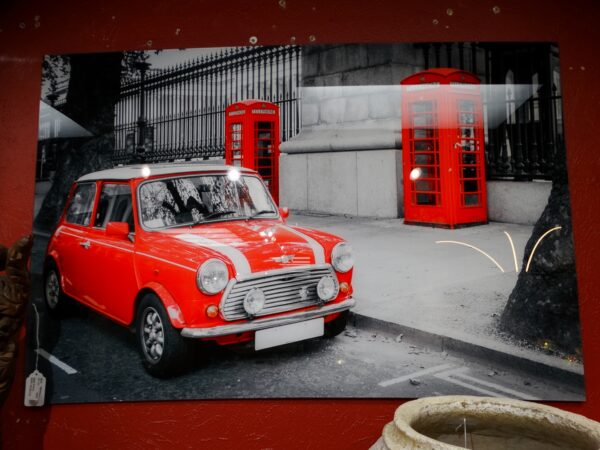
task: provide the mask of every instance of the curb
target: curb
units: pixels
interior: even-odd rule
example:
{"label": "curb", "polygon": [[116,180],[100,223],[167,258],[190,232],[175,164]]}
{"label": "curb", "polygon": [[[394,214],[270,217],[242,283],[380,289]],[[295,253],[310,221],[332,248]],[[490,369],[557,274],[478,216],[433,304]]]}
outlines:
{"label": "curb", "polygon": [[533,360],[526,357],[491,348],[454,338],[422,330],[401,324],[390,322],[360,314],[350,311],[349,319],[354,326],[392,334],[403,334],[404,338],[440,348],[440,351],[454,351],[474,357],[512,366],[551,381],[558,381],[573,385],[584,386],[584,375],[578,371],[560,367],[540,361]]}

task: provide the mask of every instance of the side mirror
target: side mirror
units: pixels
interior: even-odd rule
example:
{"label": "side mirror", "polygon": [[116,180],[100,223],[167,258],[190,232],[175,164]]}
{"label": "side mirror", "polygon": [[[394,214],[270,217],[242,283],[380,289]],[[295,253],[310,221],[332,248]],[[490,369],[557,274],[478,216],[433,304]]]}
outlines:
{"label": "side mirror", "polygon": [[289,208],[287,207],[281,207],[277,209],[279,209],[279,212],[282,218],[285,219],[289,216]]}
{"label": "side mirror", "polygon": [[112,236],[126,238],[129,233],[129,226],[127,222],[109,222],[106,227],[106,236]]}

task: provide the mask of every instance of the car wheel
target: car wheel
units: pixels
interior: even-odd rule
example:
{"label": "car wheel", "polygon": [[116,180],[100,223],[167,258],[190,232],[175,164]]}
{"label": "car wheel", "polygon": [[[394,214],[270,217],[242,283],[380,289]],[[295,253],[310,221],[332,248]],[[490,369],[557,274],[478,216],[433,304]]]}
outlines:
{"label": "car wheel", "polygon": [[347,311],[343,311],[333,320],[325,324],[324,336],[328,338],[332,338],[338,335],[345,330],[347,324],[349,312]]}
{"label": "car wheel", "polygon": [[150,375],[160,378],[166,378],[180,373],[187,367],[191,354],[191,343],[180,335],[179,331],[171,325],[170,321],[161,302],[155,294],[148,294],[142,300],[138,308],[137,321],[137,332],[143,366]]}
{"label": "car wheel", "polygon": [[60,274],[55,264],[51,264],[45,272],[44,279],[44,297],[45,303],[49,311],[53,312],[57,312],[64,308],[64,296],[60,284]]}

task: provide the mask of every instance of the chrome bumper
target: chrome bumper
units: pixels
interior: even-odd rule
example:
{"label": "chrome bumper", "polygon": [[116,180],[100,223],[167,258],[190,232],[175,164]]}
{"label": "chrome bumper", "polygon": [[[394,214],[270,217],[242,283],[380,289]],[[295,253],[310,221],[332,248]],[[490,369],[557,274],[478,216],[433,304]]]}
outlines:
{"label": "chrome bumper", "polygon": [[184,328],[180,331],[182,336],[188,338],[206,338],[223,336],[251,331],[255,331],[299,322],[324,316],[348,310],[355,305],[355,301],[352,297],[341,302],[330,305],[326,305],[317,309],[299,312],[276,317],[254,320],[250,322],[227,325],[223,325],[209,328]]}

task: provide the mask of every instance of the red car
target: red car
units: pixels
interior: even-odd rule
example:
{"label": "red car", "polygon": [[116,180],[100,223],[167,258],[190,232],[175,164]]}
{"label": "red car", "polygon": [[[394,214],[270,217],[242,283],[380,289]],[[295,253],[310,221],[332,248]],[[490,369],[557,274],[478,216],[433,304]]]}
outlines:
{"label": "red car", "polygon": [[45,302],[50,310],[57,310],[67,295],[121,324],[135,330],[145,369],[154,376],[167,376],[179,371],[189,359],[191,339],[212,340],[224,346],[253,340],[257,350],[324,335],[335,336],[345,328],[348,311],[354,304],[351,284],[353,260],[351,247],[340,238],[320,231],[289,226],[285,222],[287,210],[277,208],[259,176],[251,170],[224,165],[182,164],[119,167],[82,176],[72,187],[64,212],[48,246],[44,275]]}

